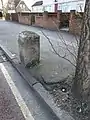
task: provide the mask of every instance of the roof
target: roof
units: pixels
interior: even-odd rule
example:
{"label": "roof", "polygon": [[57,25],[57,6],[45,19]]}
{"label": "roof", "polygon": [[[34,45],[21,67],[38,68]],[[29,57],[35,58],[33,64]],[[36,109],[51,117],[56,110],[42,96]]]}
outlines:
{"label": "roof", "polygon": [[25,3],[29,10],[30,10],[32,5],[33,5],[34,1],[32,0],[20,0],[20,1],[17,6],[16,9],[23,1]]}
{"label": "roof", "polygon": [[17,11],[21,9],[19,9],[20,5],[21,4],[25,6],[24,10],[22,7],[21,10],[23,12],[30,12],[31,11],[29,6],[27,6],[26,2],[23,0],[21,0],[17,6],[17,8],[16,6]]}
{"label": "roof", "polygon": [[35,6],[39,6],[43,4],[43,1],[39,1],[35,2],[32,6],[32,7]]}
{"label": "roof", "polygon": [[20,0],[14,0],[15,4],[15,7],[19,4]]}

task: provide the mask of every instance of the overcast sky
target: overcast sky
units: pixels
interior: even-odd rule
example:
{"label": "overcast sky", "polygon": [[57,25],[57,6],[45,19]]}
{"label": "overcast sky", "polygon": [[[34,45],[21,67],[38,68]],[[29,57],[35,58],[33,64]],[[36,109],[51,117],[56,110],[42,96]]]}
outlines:
{"label": "overcast sky", "polygon": [[32,8],[30,7],[36,2],[34,1],[39,1],[37,0],[24,0],[26,4],[28,7],[28,8]]}

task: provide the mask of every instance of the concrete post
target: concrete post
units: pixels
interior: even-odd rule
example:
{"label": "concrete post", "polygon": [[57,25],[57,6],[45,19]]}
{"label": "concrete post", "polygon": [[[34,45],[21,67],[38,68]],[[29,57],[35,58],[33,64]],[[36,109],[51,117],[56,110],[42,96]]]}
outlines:
{"label": "concrete post", "polygon": [[57,18],[58,22],[57,20],[58,24],[58,28],[60,28],[62,25],[62,10],[58,10],[57,13]]}
{"label": "concrete post", "polygon": [[18,40],[19,48],[19,54],[21,63],[24,64],[25,67],[31,67],[37,65],[38,62],[39,64],[40,60],[40,36],[33,32],[29,31],[24,31],[20,33],[19,36]]}

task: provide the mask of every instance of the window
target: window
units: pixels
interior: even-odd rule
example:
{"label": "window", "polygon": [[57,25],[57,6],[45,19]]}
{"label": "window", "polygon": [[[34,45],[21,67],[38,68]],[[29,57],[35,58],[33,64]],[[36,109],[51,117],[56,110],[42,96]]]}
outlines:
{"label": "window", "polygon": [[20,4],[20,7],[21,9],[25,9],[25,5],[24,4]]}

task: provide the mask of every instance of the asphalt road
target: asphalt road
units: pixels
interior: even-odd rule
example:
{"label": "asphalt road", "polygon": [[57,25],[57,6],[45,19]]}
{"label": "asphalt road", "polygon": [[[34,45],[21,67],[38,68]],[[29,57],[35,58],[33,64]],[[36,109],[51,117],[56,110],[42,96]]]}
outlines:
{"label": "asphalt road", "polygon": [[[47,40],[44,36],[42,32],[43,31],[45,35],[49,37],[51,41],[55,44],[59,44],[60,41],[60,45],[63,45],[64,46],[61,41],[60,39],[63,37],[64,40],[66,41],[67,45],[72,46],[72,41],[74,46],[76,42],[75,39],[76,38],[72,35],[65,32],[61,32],[61,31],[59,32],[53,31],[42,29],[35,27],[24,25],[19,24],[11,22],[7,22],[7,21],[0,20],[0,42],[8,47],[9,50],[16,53],[18,52],[18,42],[17,44],[18,37],[20,32],[28,30],[26,31],[32,31],[40,35],[41,39],[40,40],[41,44],[41,48],[46,49],[47,49],[51,46],[48,45],[48,41]],[[43,41],[44,43],[44,44],[42,43]],[[44,38],[44,42],[43,40]]]}
{"label": "asphalt road", "polygon": [[[50,44],[43,34],[42,31],[43,31],[45,35],[49,37],[54,47],[58,53],[62,56],[66,55],[66,56],[69,60],[75,64],[75,58],[77,50],[76,47],[76,43],[75,36],[72,35],[66,32],[61,31],[59,32],[47,30],[39,28],[29,26],[25,25],[17,24],[17,23],[2,21],[1,19],[0,24],[0,43],[4,45],[13,53],[17,54],[18,57],[18,36],[20,32],[27,30],[32,31],[40,35],[40,62],[39,66],[35,67],[29,71],[37,77],[42,76],[43,76],[46,82],[57,82],[61,80],[66,78],[68,75],[73,74],[74,70],[74,67],[66,60],[59,57],[54,53]],[[75,56],[69,53],[66,47],[68,47],[68,48]],[[64,44],[62,40],[65,40],[65,42],[67,45],[67,46]]]}
{"label": "asphalt road", "polygon": [[31,88],[30,87],[27,83],[17,72],[8,61],[4,61],[6,59],[0,58],[2,61],[0,61],[0,120],[58,120],[58,119],[48,106],[44,102],[41,98],[42,97],[38,96],[37,92],[36,92]]}
{"label": "asphalt road", "polygon": [[[6,58],[2,58],[0,60],[0,120],[58,120],[58,119],[48,106],[43,101],[38,95],[23,79],[12,66],[9,62],[2,62],[4,61],[2,60]],[[50,83],[50,80],[55,82],[59,80],[64,76],[72,71],[72,66],[64,60],[57,57],[53,52],[50,45],[45,37],[43,36],[42,31],[47,35],[56,47],[57,49],[58,47],[57,45],[64,47],[64,46],[60,40],[59,35],[58,37],[58,32],[54,31],[51,31],[42,29],[29,26],[22,25],[10,22],[8,22],[0,20],[0,44],[1,44],[7,47],[7,49],[14,53],[18,56],[18,41],[17,43],[19,33],[25,30],[33,31],[39,34],[41,38],[40,40],[41,48],[41,52],[40,50],[41,56],[41,62],[38,68],[33,68],[32,70],[34,73],[41,74],[44,76],[45,80],[49,81]],[[74,36],[70,34],[64,32],[60,32],[60,36],[63,36],[68,46],[71,50],[73,49],[72,44],[73,41],[73,46],[77,44],[76,43]],[[69,67],[63,71],[60,69],[66,68],[64,67]],[[60,49],[61,54],[63,54],[63,50]],[[0,55],[2,54],[4,53],[0,53]],[[73,59],[70,57],[69,55],[70,59]]]}
{"label": "asphalt road", "polygon": [[14,95],[13,95],[11,90],[10,90],[9,86],[6,81],[4,75],[3,76],[2,72],[0,68],[0,120],[25,120],[25,119],[16,101],[15,100]]}

